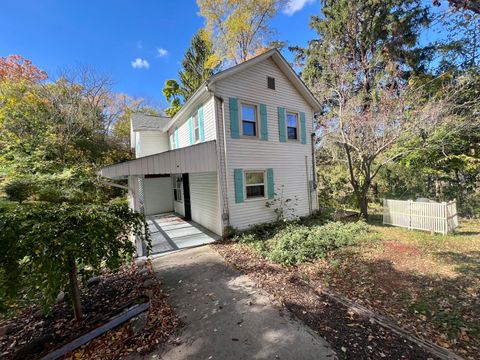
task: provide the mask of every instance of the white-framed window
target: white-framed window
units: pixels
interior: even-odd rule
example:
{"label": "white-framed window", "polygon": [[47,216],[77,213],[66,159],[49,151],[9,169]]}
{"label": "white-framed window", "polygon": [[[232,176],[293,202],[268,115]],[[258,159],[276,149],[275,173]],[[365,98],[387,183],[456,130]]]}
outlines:
{"label": "white-framed window", "polygon": [[257,105],[246,103],[241,103],[241,110],[242,132],[242,136],[249,137],[258,137],[258,110]]}
{"label": "white-framed window", "polygon": [[298,140],[299,138],[299,114],[294,112],[288,112],[287,110],[287,136],[288,140]]}
{"label": "white-framed window", "polygon": [[265,171],[257,170],[247,170],[244,172],[245,176],[245,195],[246,199],[265,198],[266,194],[265,183]]}
{"label": "white-framed window", "polygon": [[182,175],[180,174],[178,175],[174,175],[172,176],[173,188],[173,192],[174,200],[178,202],[182,202],[182,190],[183,184]]}
{"label": "white-framed window", "polygon": [[200,130],[199,119],[197,114],[195,114],[192,116],[193,128],[193,137],[194,143],[197,143],[199,140],[200,142]]}

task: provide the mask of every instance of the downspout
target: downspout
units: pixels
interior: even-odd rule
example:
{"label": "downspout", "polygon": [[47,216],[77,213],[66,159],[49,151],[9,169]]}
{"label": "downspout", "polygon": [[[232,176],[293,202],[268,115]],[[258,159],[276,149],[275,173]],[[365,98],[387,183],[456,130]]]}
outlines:
{"label": "downspout", "polygon": [[[312,192],[314,192],[315,198],[316,208],[318,211],[319,207],[318,201],[317,186],[316,163],[315,148],[316,138],[316,134],[313,130],[311,134],[311,139],[312,171]],[[318,113],[314,113],[314,118],[316,121],[318,114]]]}
{"label": "downspout", "polygon": [[[224,100],[222,97],[215,95],[214,91],[209,88],[208,80],[205,85],[208,92],[213,96],[214,100],[215,120],[217,139],[217,153],[218,173],[222,202],[222,212],[221,219],[223,228],[222,233],[225,227],[230,225],[228,202],[227,180],[226,167],[227,169],[226,160],[226,144],[225,121],[225,105]],[[221,114],[218,114],[219,110],[217,107],[217,99],[220,103],[221,109],[220,107]]]}
{"label": "downspout", "polygon": [[106,185],[123,189],[134,192],[133,189],[132,189],[127,186],[126,186],[111,182],[102,180],[99,176],[97,176],[97,180],[98,182],[103,184]]}

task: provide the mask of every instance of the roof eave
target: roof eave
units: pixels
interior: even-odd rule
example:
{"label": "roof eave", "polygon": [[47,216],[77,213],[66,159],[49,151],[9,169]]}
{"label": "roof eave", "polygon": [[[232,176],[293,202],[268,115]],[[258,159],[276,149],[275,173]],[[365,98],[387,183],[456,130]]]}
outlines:
{"label": "roof eave", "polygon": [[206,93],[210,91],[208,86],[213,86],[215,82],[219,81],[244,70],[244,69],[271,57],[295,86],[316,113],[321,110],[321,105],[320,103],[299,76],[292,68],[285,58],[281,54],[277,49],[272,49],[264,53],[242,63],[212,76],[202,83],[202,84],[187,102],[182,107],[178,112],[162,130],[166,132],[175,124],[177,120],[190,110],[190,106],[194,103]]}
{"label": "roof eave", "polygon": [[275,62],[287,76],[288,78],[295,86],[312,108],[313,108],[314,112],[319,112],[321,109],[321,104],[299,76],[292,68],[288,62],[278,50],[274,48],[262,54],[224,71],[210,77],[209,85],[242,71],[246,68],[272,57]]}
{"label": "roof eave", "polygon": [[187,111],[189,111],[190,106],[194,103],[205,94],[208,90],[207,86],[209,79],[205,80],[202,84],[180,109],[172,118],[162,130],[166,132],[175,124],[177,120],[183,116]]}

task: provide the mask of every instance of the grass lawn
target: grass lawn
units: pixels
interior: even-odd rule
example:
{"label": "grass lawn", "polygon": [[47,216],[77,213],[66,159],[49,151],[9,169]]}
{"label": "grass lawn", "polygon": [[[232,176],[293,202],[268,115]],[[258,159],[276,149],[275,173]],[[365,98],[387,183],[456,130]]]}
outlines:
{"label": "grass lawn", "polygon": [[460,221],[460,226],[456,233],[445,236],[393,227],[382,226],[379,222],[373,221],[372,225],[379,234],[380,240],[371,243],[340,250],[331,254],[327,260],[301,265],[299,270],[323,285],[394,319],[403,327],[422,337],[430,339],[442,346],[456,349],[461,355],[480,354],[480,220]]}
{"label": "grass lawn", "polygon": [[[446,236],[392,227],[382,226],[380,219],[374,219],[369,223],[377,233],[377,239],[358,243],[331,251],[324,258],[283,268],[291,272],[295,271],[300,277],[319,287],[325,287],[394,320],[402,327],[416,335],[434,342],[441,346],[449,348],[468,359],[476,359],[480,353],[480,220],[461,221],[456,233]],[[234,244],[228,252],[236,251],[245,245]],[[250,247],[258,251],[258,244]]]}

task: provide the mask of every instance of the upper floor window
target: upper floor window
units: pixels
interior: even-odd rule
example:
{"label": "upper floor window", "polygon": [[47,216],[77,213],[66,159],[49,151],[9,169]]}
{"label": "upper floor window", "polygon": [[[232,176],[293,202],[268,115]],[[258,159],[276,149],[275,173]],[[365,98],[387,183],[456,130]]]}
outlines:
{"label": "upper floor window", "polygon": [[246,104],[242,103],[241,107],[242,123],[242,136],[256,137],[258,132],[258,124],[257,109],[256,105]]}
{"label": "upper floor window", "polygon": [[200,128],[198,116],[197,114],[194,114],[192,119],[193,123],[194,143],[198,142],[200,139]]}
{"label": "upper floor window", "polygon": [[299,117],[297,113],[295,113],[287,112],[287,131],[288,139],[291,140],[298,140]]}
{"label": "upper floor window", "polygon": [[275,90],[275,78],[268,76],[267,77],[267,86],[270,90],[271,89]]}
{"label": "upper floor window", "polygon": [[245,189],[246,199],[259,198],[265,198],[265,171],[245,171]]}

